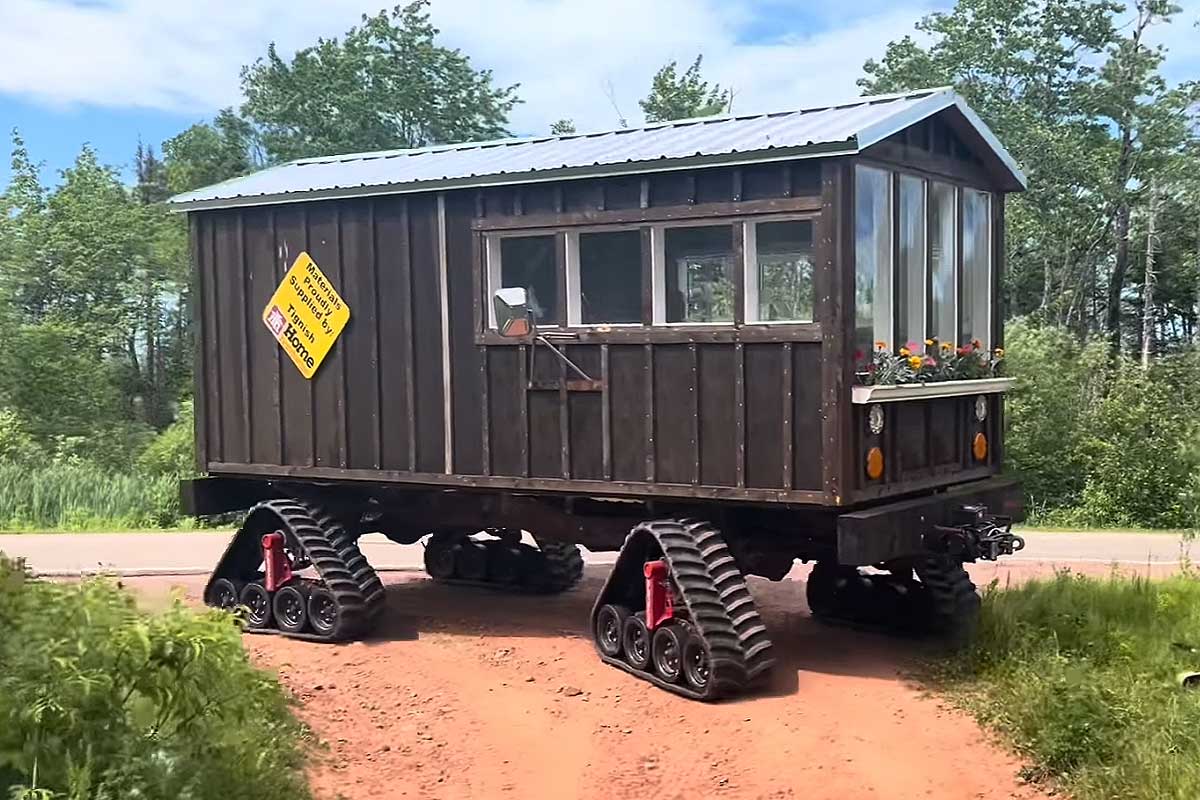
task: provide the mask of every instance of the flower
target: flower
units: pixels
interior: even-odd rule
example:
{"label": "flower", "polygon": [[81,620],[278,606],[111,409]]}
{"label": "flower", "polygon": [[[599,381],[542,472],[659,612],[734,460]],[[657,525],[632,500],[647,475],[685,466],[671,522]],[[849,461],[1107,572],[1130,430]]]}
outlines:
{"label": "flower", "polygon": [[915,370],[920,368],[922,364],[922,359],[918,356],[913,355],[908,359],[910,367]]}
{"label": "flower", "polygon": [[855,351],[854,356],[854,360],[856,363],[864,359],[864,352],[860,349]]}
{"label": "flower", "polygon": [[995,356],[998,358],[1004,358],[1005,354],[1004,348],[1000,347],[995,349]]}
{"label": "flower", "polygon": [[877,350],[888,350],[887,343],[881,340],[874,343]]}
{"label": "flower", "polygon": [[927,347],[933,347],[936,343],[935,339],[930,338],[925,340],[925,343]]}
{"label": "flower", "polygon": [[918,349],[918,345],[912,341],[906,342],[905,348],[911,351],[914,351]]}
{"label": "flower", "polygon": [[982,344],[980,340],[976,338],[977,339],[972,339],[970,343],[974,349],[982,349]]}
{"label": "flower", "polygon": [[903,347],[899,349],[899,354],[904,357],[908,357],[911,355],[911,351],[908,347]]}
{"label": "flower", "polygon": [[871,363],[866,366],[866,370],[868,373],[872,373],[876,371],[877,367],[874,363]]}
{"label": "flower", "polygon": [[943,353],[947,353],[953,349],[953,346],[948,343],[944,342],[940,344],[940,348]]}
{"label": "flower", "polygon": [[931,356],[926,356],[923,363],[927,366],[936,366],[936,362]]}

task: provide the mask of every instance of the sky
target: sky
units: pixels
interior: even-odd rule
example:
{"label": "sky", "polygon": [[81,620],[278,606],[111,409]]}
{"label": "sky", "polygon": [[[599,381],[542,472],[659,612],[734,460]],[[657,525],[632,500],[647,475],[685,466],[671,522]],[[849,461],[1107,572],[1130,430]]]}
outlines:
{"label": "sky", "polygon": [[[517,135],[546,133],[553,120],[571,117],[581,131],[617,128],[619,113],[636,125],[642,118],[636,101],[645,95],[654,71],[671,58],[687,64],[699,53],[704,54],[704,76],[734,89],[734,112],[778,111],[843,100],[860,93],[855,84],[865,59],[881,56],[888,42],[909,33],[920,16],[952,4],[944,0],[603,0],[434,0],[430,11],[443,45],[460,48],[478,68],[492,69],[498,85],[518,84],[523,103],[512,112],[510,128]],[[53,184],[86,142],[98,151],[102,161],[127,171],[138,140],[154,146],[221,108],[239,103],[239,71],[276,43],[282,55],[343,32],[368,14],[401,0],[0,0],[0,132],[19,128],[35,160],[44,162],[44,179]],[[1172,80],[1200,76],[1200,0],[1183,0],[1184,12],[1176,23],[1154,32],[1170,50],[1167,73]],[[0,145],[0,187],[9,179],[7,141]]]}

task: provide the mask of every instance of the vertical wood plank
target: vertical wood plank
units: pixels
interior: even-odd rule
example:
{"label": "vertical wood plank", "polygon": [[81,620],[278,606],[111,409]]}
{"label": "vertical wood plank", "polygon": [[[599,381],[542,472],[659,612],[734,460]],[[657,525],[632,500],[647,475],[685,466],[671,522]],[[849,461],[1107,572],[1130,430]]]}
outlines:
{"label": "vertical wood plank", "polygon": [[643,209],[649,208],[651,203],[650,186],[650,179],[647,177],[642,177],[639,182],[639,207]]}
{"label": "vertical wood plank", "polygon": [[530,437],[529,408],[529,377],[528,367],[531,351],[528,345],[520,345],[520,362],[518,388],[520,395],[519,427],[522,432],[521,443],[521,475],[527,478],[530,474],[529,441]]}
{"label": "vertical wood plank", "polygon": [[600,348],[602,396],[602,476],[604,480],[612,480],[612,431],[611,408],[611,391],[609,359],[609,344],[602,344]]}
{"label": "vertical wood plank", "polygon": [[200,216],[196,211],[187,214],[188,220],[193,282],[189,299],[191,324],[193,328],[193,357],[196,368],[194,400],[194,434],[196,443],[195,466],[198,472],[206,473],[208,465],[208,429],[207,396],[209,392],[209,364],[206,357],[206,338],[209,334],[201,312],[206,302],[203,254]]}
{"label": "vertical wood plank", "polygon": [[[308,407],[308,415],[310,428],[309,435],[309,441],[308,466],[315,466],[317,462],[316,456],[317,438],[317,418],[315,402],[315,392],[312,378],[304,381],[306,388]],[[302,236],[304,244],[304,252],[311,253],[311,233],[308,209],[305,204],[301,204],[300,212],[302,223]]]}
{"label": "vertical wood plank", "polygon": [[378,251],[376,244],[375,200],[370,198],[367,202],[367,243],[368,253],[367,262],[370,272],[370,279],[373,327],[371,343],[371,362],[374,375],[374,407],[375,411],[372,430],[373,457],[371,462],[376,470],[382,468],[383,452],[383,433],[382,428],[383,404],[382,371],[380,367],[381,329],[379,314],[379,274]]}
{"label": "vertical wood plank", "polygon": [[[335,400],[337,407],[336,432],[339,466],[346,469],[349,465],[349,454],[347,412],[347,357],[343,340],[341,357],[338,359],[340,367],[340,377]],[[334,248],[337,262],[336,279],[342,291],[346,291],[345,265],[343,244],[344,240],[342,225],[342,205],[337,203],[334,207],[334,223],[333,230],[337,240]]]}
{"label": "vertical wood plank", "polygon": [[253,443],[252,430],[254,423],[254,416],[251,404],[251,393],[250,378],[252,367],[248,337],[250,328],[247,317],[254,312],[251,307],[248,269],[246,256],[244,211],[240,209],[237,213],[236,235],[237,239],[237,255],[239,274],[241,312],[238,316],[241,365],[240,388],[244,418],[243,423],[243,445],[247,463],[253,461]]}
{"label": "vertical wood plank", "polygon": [[565,363],[562,359],[557,359],[559,369],[559,426],[561,461],[561,474],[564,479],[569,479],[571,475],[570,418],[569,395],[566,385],[567,377],[567,369]]}
{"label": "vertical wood plank", "polygon": [[[282,392],[282,366],[283,353],[281,347],[273,347],[274,355],[272,367],[272,404],[276,410],[275,428],[276,464],[284,465],[284,416]],[[269,212],[269,221],[273,256],[272,261],[274,282],[276,286],[282,281],[285,270],[283,259],[278,256],[279,250],[276,210],[272,207]]]}
{"label": "vertical wood plank", "polygon": [[641,320],[644,325],[651,325],[654,321],[653,260],[653,233],[651,227],[647,226],[640,229],[641,239],[641,293],[642,303]]}
{"label": "vertical wood plank", "polygon": [[655,458],[656,454],[655,431],[654,383],[654,346],[647,343],[644,347],[644,369],[646,402],[644,414],[646,447],[645,461],[647,482],[654,482],[656,475]]}
{"label": "vertical wood plank", "polygon": [[734,202],[740,202],[743,195],[743,170],[739,167],[734,167],[731,173],[731,200]]}
{"label": "vertical wood plank", "polygon": [[734,415],[736,450],[735,469],[736,483],[737,487],[745,487],[746,447],[745,402],[745,371],[744,348],[743,343],[739,342],[734,345],[734,359],[735,403]]}
{"label": "vertical wood plank", "polygon": [[745,321],[745,266],[746,262],[745,251],[745,222],[734,222],[732,229],[732,253],[734,265],[734,325],[742,325]]}
{"label": "vertical wood plank", "polygon": [[407,308],[401,310],[402,318],[402,348],[404,352],[403,384],[408,412],[407,427],[409,471],[416,472],[417,456],[417,427],[415,394],[414,337],[413,315],[414,311],[411,252],[412,248],[408,198],[404,197],[400,209],[400,227],[404,232],[404,246],[398,254],[401,277]]}
{"label": "vertical wood plank", "polygon": [[793,360],[792,345],[789,341],[782,344],[782,374],[783,394],[782,426],[783,434],[782,438],[783,450],[783,488],[789,490],[793,488],[794,441],[792,427],[794,406],[793,373]]}
{"label": "vertical wood plank", "polygon": [[694,173],[688,173],[685,177],[685,185],[686,203],[693,206],[696,202],[696,179]]}
{"label": "vertical wood plank", "polygon": [[793,192],[793,168],[791,164],[786,164],[781,168],[782,188],[782,196],[786,198],[792,196]]}
{"label": "vertical wood plank", "polygon": [[209,335],[205,338],[208,349],[208,361],[213,370],[214,386],[215,391],[211,395],[215,400],[215,417],[209,422],[210,450],[214,460],[221,461],[225,459],[223,430],[224,426],[220,400],[224,390],[220,366],[220,342],[221,318],[216,285],[216,226],[210,216],[209,226],[209,247],[208,252],[212,279],[206,282],[207,295],[206,302],[212,322],[208,326]]}
{"label": "vertical wood plank", "polygon": [[[453,375],[451,367],[451,347],[449,309],[448,249],[446,220],[445,193],[438,193],[436,204],[436,247],[438,274],[438,289],[441,336],[441,361],[443,384],[443,398],[444,472],[451,475],[454,471],[453,426]],[[518,191],[516,203],[520,201],[520,195]]]}
{"label": "vertical wood plank", "polygon": [[520,216],[524,215],[524,199],[522,187],[518,186],[513,188],[513,216]]}
{"label": "vertical wood plank", "polygon": [[555,213],[562,213],[565,207],[564,194],[563,188],[561,183],[556,183],[553,192],[553,202]]}
{"label": "vertical wood plank", "polygon": [[491,408],[489,392],[490,377],[489,354],[488,348],[480,345],[480,372],[482,399],[481,405],[482,409],[481,428],[482,474],[487,476],[492,474],[490,421],[491,417]]}
{"label": "vertical wood plank", "polygon": [[692,485],[699,485],[701,481],[702,445],[700,430],[700,390],[698,353],[696,343],[689,343],[690,370],[690,383],[688,388],[690,396],[691,428],[690,436],[693,460]]}

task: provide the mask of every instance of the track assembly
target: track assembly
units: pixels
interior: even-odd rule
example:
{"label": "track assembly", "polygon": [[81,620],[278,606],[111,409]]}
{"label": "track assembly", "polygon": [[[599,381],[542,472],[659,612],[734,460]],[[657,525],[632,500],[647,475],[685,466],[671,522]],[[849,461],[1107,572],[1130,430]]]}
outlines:
{"label": "track assembly", "polygon": [[[253,508],[220,559],[204,591],[206,604],[231,610],[242,608],[246,632],[280,634],[307,640],[330,642],[360,638],[371,630],[384,606],[384,586],[359,549],[352,533],[328,510],[303,501],[287,499],[262,502]],[[316,574],[316,579],[297,574],[309,568]]]}
{"label": "track assembly", "polygon": [[427,573],[436,580],[443,583],[527,593],[554,594],[569,590],[578,584],[583,574],[583,560],[577,545],[556,541],[538,541],[537,548],[521,542],[519,531],[502,530],[492,533],[496,538],[481,541],[459,532],[441,532],[433,534],[425,548],[425,565]]}
{"label": "track assembly", "polygon": [[591,622],[594,643],[603,661],[670,691],[697,700],[715,700],[740,694],[768,673],[773,664],[771,642],[740,571],[723,540],[721,533],[707,522],[688,520],[661,520],[638,524],[630,533],[592,611]]}

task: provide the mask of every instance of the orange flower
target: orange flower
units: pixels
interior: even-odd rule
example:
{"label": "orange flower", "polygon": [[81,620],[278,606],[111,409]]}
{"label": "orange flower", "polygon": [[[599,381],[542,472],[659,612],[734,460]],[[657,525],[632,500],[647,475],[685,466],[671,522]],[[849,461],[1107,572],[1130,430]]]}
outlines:
{"label": "orange flower", "polygon": [[887,343],[881,340],[874,343],[877,350],[887,350]]}
{"label": "orange flower", "polygon": [[943,353],[948,352],[953,349],[951,344],[944,342],[940,346]]}
{"label": "orange flower", "polygon": [[903,347],[899,349],[899,354],[904,357],[908,357],[912,354],[908,347]]}
{"label": "orange flower", "polygon": [[909,357],[908,361],[911,368],[915,370],[920,368],[922,364],[922,359],[918,356],[913,356]]}

